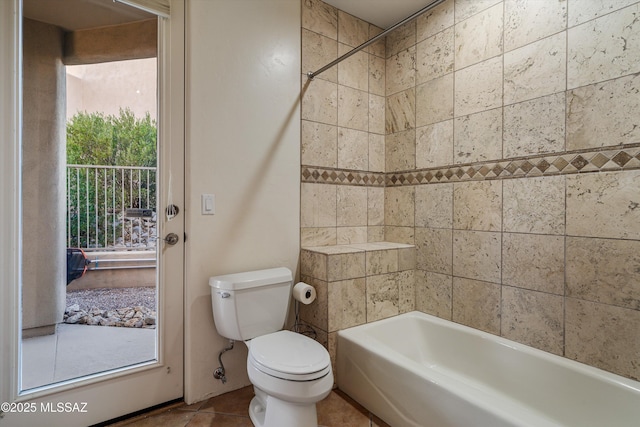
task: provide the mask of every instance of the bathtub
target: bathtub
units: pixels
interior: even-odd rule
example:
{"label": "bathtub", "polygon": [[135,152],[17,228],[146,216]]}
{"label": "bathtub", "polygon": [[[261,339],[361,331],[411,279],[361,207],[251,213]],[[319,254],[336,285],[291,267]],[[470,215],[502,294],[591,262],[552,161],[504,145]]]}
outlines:
{"label": "bathtub", "polygon": [[419,312],[412,312],[391,318],[339,331],[337,342],[337,382],[339,388],[393,427],[501,427],[505,426],[534,427],[569,426],[582,427],[640,427],[640,383],[576,362],[486,333]]}

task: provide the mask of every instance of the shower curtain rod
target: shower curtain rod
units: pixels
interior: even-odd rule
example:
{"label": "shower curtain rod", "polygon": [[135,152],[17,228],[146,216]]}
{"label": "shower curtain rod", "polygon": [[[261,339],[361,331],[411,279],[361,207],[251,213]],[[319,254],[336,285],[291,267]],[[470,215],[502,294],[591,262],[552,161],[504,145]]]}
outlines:
{"label": "shower curtain rod", "polygon": [[447,0],[435,0],[420,10],[401,21],[388,28],[379,34],[365,42],[316,71],[307,73],[308,80],[313,80],[315,76],[323,72],[337,64],[378,40],[399,27],[409,22],[438,5]]}

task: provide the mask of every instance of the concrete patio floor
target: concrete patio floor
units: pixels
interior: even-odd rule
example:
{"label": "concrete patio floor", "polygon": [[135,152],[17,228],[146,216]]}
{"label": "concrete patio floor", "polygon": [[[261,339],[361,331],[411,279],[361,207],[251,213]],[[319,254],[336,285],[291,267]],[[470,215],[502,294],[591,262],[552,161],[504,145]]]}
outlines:
{"label": "concrete patio floor", "polygon": [[59,324],[56,334],[25,339],[22,342],[22,389],[25,390],[123,367],[154,360],[156,356],[156,329],[151,329]]}

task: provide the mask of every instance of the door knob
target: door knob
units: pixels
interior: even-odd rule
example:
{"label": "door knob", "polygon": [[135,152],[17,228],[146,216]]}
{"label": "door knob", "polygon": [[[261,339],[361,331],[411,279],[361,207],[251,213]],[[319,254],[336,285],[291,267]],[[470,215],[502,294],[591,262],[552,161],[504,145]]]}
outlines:
{"label": "door knob", "polygon": [[170,245],[174,245],[178,243],[179,239],[179,236],[175,233],[169,233],[164,239],[165,242]]}

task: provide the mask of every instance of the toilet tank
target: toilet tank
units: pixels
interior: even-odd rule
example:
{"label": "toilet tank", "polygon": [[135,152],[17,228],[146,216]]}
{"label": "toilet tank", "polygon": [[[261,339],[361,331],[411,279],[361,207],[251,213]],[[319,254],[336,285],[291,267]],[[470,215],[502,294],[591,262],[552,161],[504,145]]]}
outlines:
{"label": "toilet tank", "polygon": [[277,268],[211,277],[209,281],[215,325],[219,334],[229,339],[244,341],[282,329],[287,316],[293,280],[292,273],[289,269],[282,267]]}

